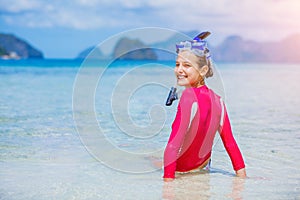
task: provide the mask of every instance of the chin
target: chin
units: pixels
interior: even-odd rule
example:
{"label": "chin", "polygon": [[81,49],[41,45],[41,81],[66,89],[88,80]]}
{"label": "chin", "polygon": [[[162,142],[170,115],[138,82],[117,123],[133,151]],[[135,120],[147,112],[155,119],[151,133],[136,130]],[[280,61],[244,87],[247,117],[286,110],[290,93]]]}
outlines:
{"label": "chin", "polygon": [[191,85],[187,82],[183,81],[177,81],[177,85],[185,87],[189,87]]}

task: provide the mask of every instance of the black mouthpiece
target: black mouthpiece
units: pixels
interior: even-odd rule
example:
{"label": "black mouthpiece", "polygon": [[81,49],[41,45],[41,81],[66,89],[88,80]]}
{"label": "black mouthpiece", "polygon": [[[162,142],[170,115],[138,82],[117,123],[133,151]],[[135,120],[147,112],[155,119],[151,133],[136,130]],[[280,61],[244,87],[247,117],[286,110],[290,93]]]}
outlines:
{"label": "black mouthpiece", "polygon": [[176,92],[177,89],[175,87],[171,87],[168,97],[166,102],[166,106],[171,106],[173,101],[178,99],[178,96]]}

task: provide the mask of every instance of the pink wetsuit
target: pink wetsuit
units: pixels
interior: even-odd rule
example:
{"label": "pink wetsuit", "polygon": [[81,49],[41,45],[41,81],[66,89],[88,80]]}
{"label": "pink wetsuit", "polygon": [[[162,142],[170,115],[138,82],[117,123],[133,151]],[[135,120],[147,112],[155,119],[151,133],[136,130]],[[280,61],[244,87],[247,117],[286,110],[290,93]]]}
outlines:
{"label": "pink wetsuit", "polygon": [[[219,131],[223,143],[231,159],[234,170],[238,170],[244,168],[245,166],[241,153],[234,139],[226,109],[224,104],[216,94],[205,85],[198,88],[188,88],[184,90],[179,102],[175,119],[172,125],[172,131],[164,153],[164,178],[175,178],[175,171],[186,172],[197,168],[210,158],[211,154],[214,137],[216,132]],[[193,112],[194,108],[196,108],[196,112],[194,114]]]}

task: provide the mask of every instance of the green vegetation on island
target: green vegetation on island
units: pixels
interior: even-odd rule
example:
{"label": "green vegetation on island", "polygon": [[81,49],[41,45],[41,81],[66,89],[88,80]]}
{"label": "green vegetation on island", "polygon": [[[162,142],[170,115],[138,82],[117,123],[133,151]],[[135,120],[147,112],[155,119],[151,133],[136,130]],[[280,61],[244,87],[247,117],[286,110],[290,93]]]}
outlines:
{"label": "green vegetation on island", "polygon": [[7,55],[7,54],[6,50],[2,47],[0,45],[0,56],[2,56]]}
{"label": "green vegetation on island", "polygon": [[20,59],[35,58],[42,59],[43,57],[43,53],[33,47],[27,42],[11,34],[8,34],[0,33],[0,58],[5,59]]}

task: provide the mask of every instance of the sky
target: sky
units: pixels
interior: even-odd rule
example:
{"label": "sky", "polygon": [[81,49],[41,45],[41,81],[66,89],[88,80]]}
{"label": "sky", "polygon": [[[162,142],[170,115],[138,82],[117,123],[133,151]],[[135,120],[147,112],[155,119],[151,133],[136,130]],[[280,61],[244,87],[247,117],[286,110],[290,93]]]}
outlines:
{"label": "sky", "polygon": [[[13,34],[21,38],[30,43],[34,47],[42,51],[46,58],[74,58],[82,51],[91,46],[97,45],[107,39],[121,32],[144,27],[157,27],[170,29],[182,32],[208,30],[212,32],[210,44],[216,45],[220,43],[227,37],[231,35],[238,35],[248,40],[261,41],[278,41],[296,33],[300,33],[300,0],[294,0],[205,0],[156,0],[151,1],[141,0],[0,0],[0,33],[8,33]],[[162,34],[161,37],[152,39],[162,41],[168,38],[168,34]],[[138,35],[135,37],[143,40],[143,35]]]}

